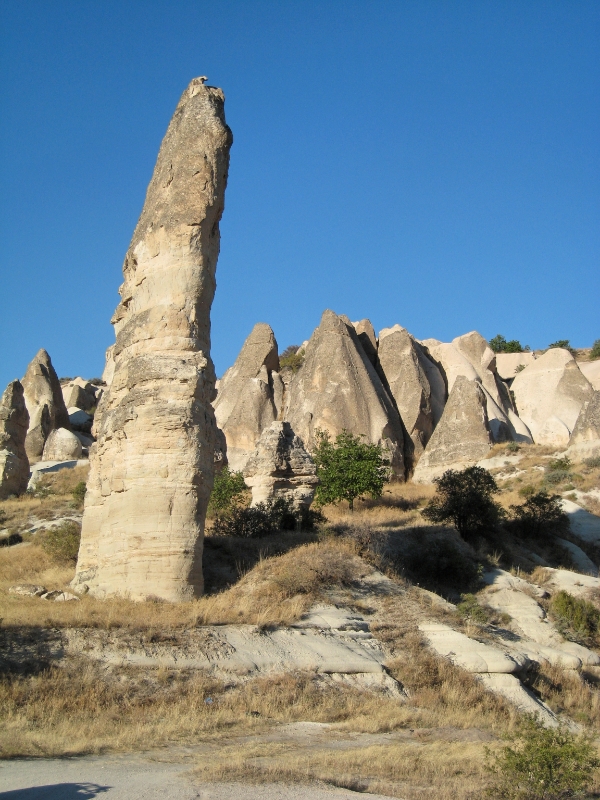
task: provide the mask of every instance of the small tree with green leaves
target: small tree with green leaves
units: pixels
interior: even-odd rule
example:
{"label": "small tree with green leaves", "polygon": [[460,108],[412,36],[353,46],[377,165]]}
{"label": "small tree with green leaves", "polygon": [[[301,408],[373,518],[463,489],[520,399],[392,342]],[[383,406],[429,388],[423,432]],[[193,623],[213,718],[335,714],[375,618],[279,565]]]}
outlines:
{"label": "small tree with green leaves", "polygon": [[543,490],[533,493],[522,505],[512,505],[510,509],[512,517],[512,524],[520,534],[527,538],[540,539],[545,536],[560,535],[569,531],[569,520],[562,507],[560,494],[549,494]]}
{"label": "small tree with green leaves", "polygon": [[574,358],[576,355],[576,350],[570,346],[570,340],[558,340],[548,345],[548,349],[559,348],[568,350]]}
{"label": "small tree with green leaves", "polygon": [[211,514],[222,516],[227,514],[243,500],[248,488],[245,483],[242,472],[231,471],[226,465],[215,477],[213,489],[210,497],[208,509]]}
{"label": "small tree with green leaves", "polygon": [[589,355],[589,359],[592,360],[600,359],[600,339],[594,341],[594,343],[592,347]]}
{"label": "small tree with green leaves", "polygon": [[436,494],[426,507],[422,513],[425,518],[437,523],[451,522],[464,540],[468,540],[488,529],[496,527],[502,515],[502,510],[492,497],[499,489],[492,475],[484,468],[473,466],[461,471],[448,470],[441,477],[434,479],[437,489]]}
{"label": "small tree with green leaves", "polygon": [[302,365],[304,361],[304,350],[297,345],[289,345],[283,352],[279,358],[280,366],[281,369],[288,368],[295,374]]}
{"label": "small tree with green leaves", "polygon": [[528,346],[524,348],[518,340],[511,340],[507,341],[504,336],[498,334],[489,341],[489,344],[492,350],[497,353],[519,353],[529,349]]}
{"label": "small tree with green leaves", "polygon": [[352,512],[355,498],[366,495],[376,498],[382,496],[384,484],[390,480],[391,472],[388,460],[381,446],[364,442],[360,436],[355,436],[346,430],[336,436],[334,443],[327,432],[318,429],[315,434],[316,446],[313,455],[319,480],[315,495],[315,500],[319,506],[346,500]]}
{"label": "small tree with green leaves", "polygon": [[486,748],[488,770],[497,777],[496,783],[488,792],[488,796],[510,800],[562,800],[571,797],[583,796],[600,764],[592,737],[585,734],[576,735],[564,726],[545,728],[537,718],[527,714],[516,731],[502,737],[509,743],[495,754]]}

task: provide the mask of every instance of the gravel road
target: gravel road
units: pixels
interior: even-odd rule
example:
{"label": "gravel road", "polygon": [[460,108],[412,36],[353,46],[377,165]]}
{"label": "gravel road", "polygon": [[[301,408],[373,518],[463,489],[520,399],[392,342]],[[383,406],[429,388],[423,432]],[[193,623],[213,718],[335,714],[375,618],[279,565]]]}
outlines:
{"label": "gravel road", "polygon": [[[188,774],[191,765],[160,762],[137,755],[52,759],[23,759],[0,762],[0,800],[81,800],[85,798],[97,798],[109,800],[356,800],[357,794],[350,791],[319,786],[251,785],[218,783],[204,784],[193,783]],[[372,800],[385,800],[379,795],[361,793],[359,797]]]}

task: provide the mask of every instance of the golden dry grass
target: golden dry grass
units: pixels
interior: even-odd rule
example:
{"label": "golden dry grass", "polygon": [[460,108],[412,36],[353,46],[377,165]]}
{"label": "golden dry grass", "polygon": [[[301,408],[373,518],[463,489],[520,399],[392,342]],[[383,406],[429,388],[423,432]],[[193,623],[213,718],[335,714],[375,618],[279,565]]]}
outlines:
{"label": "golden dry grass", "polygon": [[36,495],[24,494],[19,497],[0,502],[0,510],[6,518],[2,525],[10,530],[20,531],[28,528],[30,519],[49,520],[65,514],[69,515],[75,512],[72,492],[78,483],[87,479],[89,468],[86,464],[72,469],[64,469],[56,473],[47,473],[40,480],[36,488]]}
{"label": "golden dry grass", "polygon": [[535,674],[530,678],[530,685],[540,696],[545,703],[557,713],[565,713],[571,719],[596,731],[600,730],[600,682],[596,676],[585,672],[581,674],[571,671],[567,671],[546,663],[541,665]]}

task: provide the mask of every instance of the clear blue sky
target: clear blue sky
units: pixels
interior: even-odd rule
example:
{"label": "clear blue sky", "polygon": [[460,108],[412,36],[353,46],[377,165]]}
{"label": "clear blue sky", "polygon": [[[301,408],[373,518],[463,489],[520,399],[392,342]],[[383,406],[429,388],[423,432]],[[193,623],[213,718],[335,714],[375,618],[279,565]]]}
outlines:
{"label": "clear blue sky", "polygon": [[281,347],[307,339],[327,306],[354,319],[369,317],[377,329],[399,322],[419,338],[449,339],[475,328],[488,338],[499,332],[537,348],[564,337],[580,348],[600,337],[600,183],[599,179],[600,3],[588,2],[451,0],[298,2],[150,0],[2,0],[1,13],[0,127],[2,202],[0,217],[0,385],[22,374],[35,351],[45,346],[61,375],[98,376],[113,335],[109,320],[118,300],[122,261],[141,209],[160,143],[177,101],[191,78],[205,74],[226,93],[226,114],[234,136],[213,316],[213,358],[219,375],[231,364],[255,321],[268,321]]}

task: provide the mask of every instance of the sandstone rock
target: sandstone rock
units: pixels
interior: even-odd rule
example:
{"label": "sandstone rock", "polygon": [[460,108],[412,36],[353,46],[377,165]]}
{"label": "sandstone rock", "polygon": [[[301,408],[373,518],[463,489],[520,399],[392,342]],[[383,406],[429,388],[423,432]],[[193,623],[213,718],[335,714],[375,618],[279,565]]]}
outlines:
{"label": "sandstone rock", "polygon": [[162,143],[144,206],[123,266],[124,282],[120,289],[121,300],[112,319],[115,329],[114,376],[95,413],[96,444],[92,447],[78,563],[74,586],[86,584],[93,596],[121,594],[138,600],[152,595],[172,602],[191,598],[203,593],[202,548],[205,513],[212,485],[216,428],[212,406],[215,376],[210,356],[210,310],[215,288],[215,274],[220,240],[219,233],[232,137],[224,118],[223,92],[195,78],[184,92]]}
{"label": "sandstone rock", "polygon": [[396,326],[381,332],[378,354],[380,373],[394,400],[408,434],[411,438],[414,446],[414,460],[418,459],[423,451],[442,415],[445,402],[445,383],[438,368],[429,357],[425,348],[418,342],[403,328]]}
{"label": "sandstone rock", "polygon": [[80,432],[89,435],[91,432],[94,420],[94,417],[81,409],[75,407],[71,407],[68,409],[69,423],[74,432]]}
{"label": "sandstone rock", "polygon": [[528,351],[517,353],[496,353],[496,363],[497,373],[502,380],[509,381],[516,377],[521,367],[525,368],[535,361],[536,357],[534,353]]}
{"label": "sandstone rock", "polygon": [[315,443],[315,430],[322,429],[334,437],[346,429],[352,434],[364,436],[368,443],[381,443],[389,453],[395,473],[404,478],[404,434],[400,418],[376,371],[360,343],[353,327],[329,309],[322,314],[321,322],[308,343],[302,368],[294,376],[286,394],[284,416],[310,453]]}
{"label": "sandstone rock", "polygon": [[528,659],[517,654],[504,652],[494,647],[472,639],[442,623],[420,623],[419,630],[424,634],[430,645],[439,655],[449,658],[454,663],[470,672],[479,673],[498,673],[509,674],[520,671],[529,665]]}
{"label": "sandstone rock", "polygon": [[302,441],[295,434],[288,422],[274,422],[263,431],[256,448],[245,466],[244,475],[246,483],[252,490],[252,505],[279,497],[290,499],[296,508],[310,506],[318,480],[314,463],[304,448]]}
{"label": "sandstone rock", "polygon": [[568,454],[571,458],[579,460],[591,457],[600,456],[600,391],[594,391],[591,398],[582,407],[569,440]]}
{"label": "sandstone rock", "polygon": [[263,322],[254,326],[233,366],[228,369],[220,381],[218,395],[213,405],[218,426],[224,432],[227,443],[227,456],[230,467],[237,471],[242,470],[255,448],[263,430],[279,417],[283,396],[283,384],[279,374],[279,363],[277,343],[271,327]]}
{"label": "sandstone rock", "polygon": [[412,479],[418,483],[429,483],[448,469],[455,469],[459,470],[476,463],[485,456],[493,444],[486,411],[486,397],[480,384],[463,376],[457,376],[440,421],[429,441],[425,450],[418,463]]}
{"label": "sandstone rock", "polygon": [[18,495],[26,490],[29,480],[30,468],[25,446],[29,419],[29,415],[25,405],[23,387],[19,381],[12,381],[8,386],[0,398],[0,499],[4,499],[11,495]]}
{"label": "sandstone rock", "polygon": [[62,394],[67,409],[71,407],[76,407],[85,411],[88,411],[96,406],[97,402],[96,396],[98,388],[81,378],[76,379],[62,386]]}
{"label": "sandstone rock", "polygon": [[362,347],[370,361],[375,366],[377,362],[377,355],[378,343],[372,323],[367,318],[360,321],[352,323]]}
{"label": "sandstone rock", "polygon": [[29,415],[29,428],[26,440],[26,451],[30,461],[35,461],[41,458],[46,438],[52,430],[60,427],[69,428],[69,420],[59,381],[49,355],[45,350],[41,349],[30,363],[22,380],[25,402]]}
{"label": "sandstone rock", "polygon": [[8,591],[11,594],[22,596],[40,597],[47,592],[46,588],[42,586],[31,584],[18,584],[20,585],[11,586]]}
{"label": "sandstone rock", "polygon": [[82,444],[76,434],[64,428],[59,428],[52,431],[48,437],[45,444],[43,454],[43,461],[68,461],[74,459],[78,459],[82,457]]}
{"label": "sandstone rock", "polygon": [[595,391],[600,391],[600,358],[599,360],[584,362],[577,362],[578,366],[583,374],[589,381]]}
{"label": "sandstone rock", "polygon": [[227,446],[225,435],[217,426],[215,429],[215,435],[214,454],[213,461],[215,474],[220,473],[223,468],[228,465]]}
{"label": "sandstone rock", "polygon": [[551,348],[516,376],[511,387],[516,403],[518,415],[530,430],[536,444],[558,447],[567,447],[570,436],[584,403],[592,399],[593,390],[589,382],[583,375],[569,351],[558,348]]}
{"label": "sandstone rock", "polygon": [[114,376],[115,367],[114,356],[114,351],[115,345],[110,345],[106,352],[105,359],[105,367],[102,376],[102,380],[109,388],[111,384]]}

